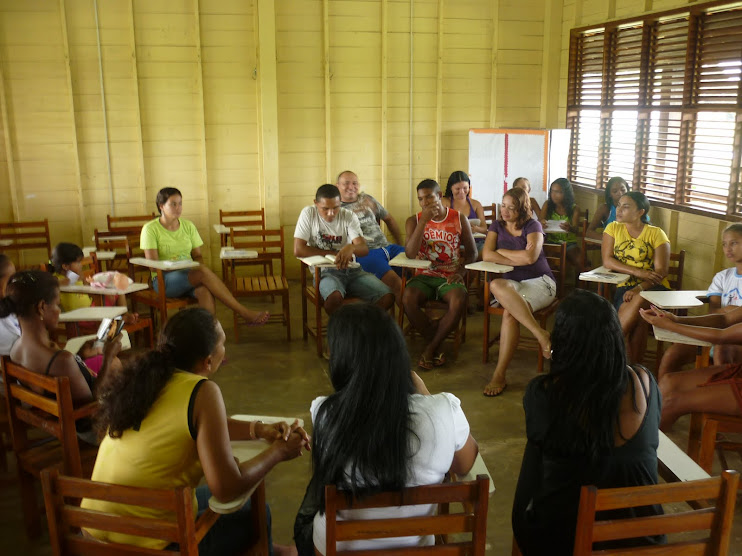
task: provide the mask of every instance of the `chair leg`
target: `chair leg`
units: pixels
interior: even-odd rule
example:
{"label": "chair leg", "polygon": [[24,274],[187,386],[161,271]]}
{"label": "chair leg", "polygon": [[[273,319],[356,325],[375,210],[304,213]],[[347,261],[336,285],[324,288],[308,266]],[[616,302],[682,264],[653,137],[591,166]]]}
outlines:
{"label": "chair leg", "polygon": [[306,341],[308,337],[307,327],[308,323],[307,299],[306,295],[305,288],[302,288],[302,336],[304,341]]}
{"label": "chair leg", "polygon": [[317,293],[317,304],[315,308],[315,320],[316,344],[317,356],[322,358],[323,344],[322,314],[323,307],[323,303],[319,295],[319,290]]}
{"label": "chair leg", "polygon": [[30,539],[38,538],[41,534],[40,509],[37,500],[37,495],[33,476],[19,468],[18,471],[19,485],[21,492],[23,514],[27,537]]}
{"label": "chair leg", "polygon": [[718,429],[718,421],[711,419],[706,419],[702,430],[700,451],[698,457],[698,463],[707,473],[711,474],[713,463],[713,458],[715,450],[716,440]]}
{"label": "chair leg", "polygon": [[289,296],[288,292],[284,292],[282,296],[282,301],[285,323],[286,325],[287,341],[291,341],[291,330],[290,311]]}
{"label": "chair leg", "polygon": [[687,452],[688,456],[695,461],[698,462],[699,456],[701,437],[703,426],[703,422],[704,418],[702,413],[692,413],[690,425]]}
{"label": "chair leg", "polygon": [[484,310],[483,335],[483,348],[482,363],[488,363],[489,355],[489,337],[490,319],[490,315],[486,306]]}
{"label": "chair leg", "polygon": [[239,344],[239,325],[238,320],[237,313],[233,311],[233,318],[234,334],[235,342]]}

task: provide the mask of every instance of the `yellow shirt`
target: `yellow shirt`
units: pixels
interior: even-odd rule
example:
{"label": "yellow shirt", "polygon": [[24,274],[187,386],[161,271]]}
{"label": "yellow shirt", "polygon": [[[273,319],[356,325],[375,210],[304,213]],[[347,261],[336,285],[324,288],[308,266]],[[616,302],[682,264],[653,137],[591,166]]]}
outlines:
{"label": "yellow shirt", "polygon": [[[625,224],[614,221],[605,228],[604,233],[614,238],[614,256],[621,263],[634,267],[646,270],[654,270],[654,253],[656,248],[665,243],[669,243],[669,239],[661,228],[647,224],[645,224],[641,234],[636,238],[631,237],[626,228]],[[632,276],[618,287],[632,287],[642,281]],[[670,289],[671,287],[666,277],[661,284]]]}
{"label": "yellow shirt", "polygon": [[[82,293],[70,293],[60,292],[60,304],[63,311],[67,312],[78,309],[91,307],[93,301],[90,295]],[[58,273],[54,273],[54,275],[59,280],[66,278],[66,277]],[[83,280],[79,280],[73,285],[84,285]]]}
{"label": "yellow shirt", "polygon": [[[195,386],[205,378],[188,372],[176,371],[165,386],[137,431],[132,429],[126,430],[120,438],[105,437],[100,446],[91,480],[123,485],[167,489],[182,486],[196,487],[203,476],[203,471],[198,457],[195,440],[191,435],[188,419],[188,408]],[[171,513],[91,499],[83,499],[81,507],[127,516],[153,517],[172,520],[175,516]],[[88,533],[102,540],[162,550],[168,543],[164,541],[91,529],[85,529]],[[194,491],[193,501],[194,515],[198,509]]]}

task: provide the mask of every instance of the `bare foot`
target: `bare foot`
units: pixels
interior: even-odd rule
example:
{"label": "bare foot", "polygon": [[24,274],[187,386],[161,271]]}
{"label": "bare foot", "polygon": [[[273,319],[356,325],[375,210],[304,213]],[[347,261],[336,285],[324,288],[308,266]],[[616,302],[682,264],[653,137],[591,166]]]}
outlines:
{"label": "bare foot", "polygon": [[487,397],[494,397],[498,396],[504,392],[507,387],[507,382],[497,383],[492,381],[486,385],[482,394]]}
{"label": "bare foot", "polygon": [[265,324],[268,320],[270,316],[270,312],[267,311],[259,313],[251,311],[246,315],[242,315],[245,319],[249,326],[261,326]]}
{"label": "bare foot", "polygon": [[541,329],[541,333],[535,335],[536,338],[540,345],[542,352],[543,357],[546,359],[551,359],[551,345],[550,336],[548,331]]}

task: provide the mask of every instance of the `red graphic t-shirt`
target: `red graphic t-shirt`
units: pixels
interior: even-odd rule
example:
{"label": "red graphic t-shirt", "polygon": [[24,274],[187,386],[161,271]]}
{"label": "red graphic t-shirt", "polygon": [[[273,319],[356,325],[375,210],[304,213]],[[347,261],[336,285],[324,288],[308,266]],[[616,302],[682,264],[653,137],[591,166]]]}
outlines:
{"label": "red graphic t-shirt", "polygon": [[[436,277],[447,278],[458,270],[461,239],[461,224],[459,212],[453,209],[448,208],[445,218],[440,221],[431,220],[426,224],[417,259],[429,260],[433,263],[429,269],[420,269],[415,273]],[[417,214],[418,222],[422,213]]]}

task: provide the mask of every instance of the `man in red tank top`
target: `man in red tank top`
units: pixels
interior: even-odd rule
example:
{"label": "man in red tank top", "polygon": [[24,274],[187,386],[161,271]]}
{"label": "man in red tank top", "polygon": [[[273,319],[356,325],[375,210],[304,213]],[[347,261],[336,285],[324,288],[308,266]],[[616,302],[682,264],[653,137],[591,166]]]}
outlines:
{"label": "man in red tank top", "polygon": [[[445,363],[445,353],[437,351],[443,340],[456,325],[466,307],[467,289],[465,283],[466,270],[464,266],[476,260],[477,250],[468,219],[457,211],[443,206],[441,202],[441,192],[439,184],[435,180],[425,179],[417,187],[417,195],[422,211],[407,219],[405,253],[408,258],[430,260],[432,264],[428,269],[418,270],[415,276],[407,282],[403,297],[404,310],[412,325],[423,335],[427,344],[417,364],[421,369],[428,370]],[[428,300],[439,300],[448,304],[448,311],[440,321],[432,321],[422,309]],[[464,256],[459,255],[463,245]]]}

